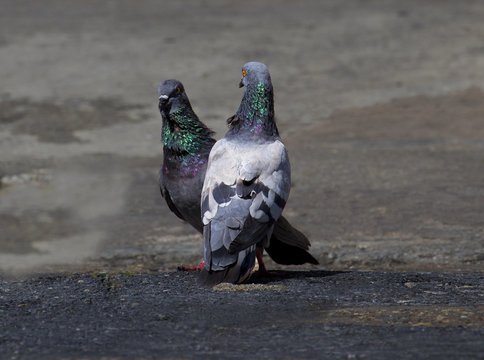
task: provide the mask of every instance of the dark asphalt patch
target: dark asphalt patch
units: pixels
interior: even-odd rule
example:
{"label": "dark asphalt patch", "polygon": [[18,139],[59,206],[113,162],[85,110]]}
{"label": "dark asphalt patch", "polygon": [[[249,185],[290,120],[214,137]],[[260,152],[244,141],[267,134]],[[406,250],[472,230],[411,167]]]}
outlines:
{"label": "dark asphalt patch", "polygon": [[301,271],[285,272],[275,279],[257,279],[252,283],[207,290],[196,285],[196,274],[182,272],[138,275],[128,274],[99,274],[47,275],[25,280],[0,282],[0,314],[3,325],[0,329],[0,342],[4,358],[92,358],[111,357],[134,358],[191,358],[202,356],[217,358],[245,358],[249,356],[280,359],[341,358],[387,359],[391,357],[434,358],[477,358],[484,353],[483,274],[396,273]]}
{"label": "dark asphalt patch", "polygon": [[9,126],[14,134],[28,134],[36,136],[41,142],[62,143],[77,142],[81,140],[75,136],[74,132],[78,130],[90,130],[105,127],[124,122],[145,120],[146,116],[139,114],[135,117],[128,113],[134,110],[141,111],[144,107],[140,105],[128,105],[121,102],[117,99],[107,98],[81,101],[72,101],[62,104],[47,102],[34,102],[27,99],[6,99],[0,100],[0,126]]}

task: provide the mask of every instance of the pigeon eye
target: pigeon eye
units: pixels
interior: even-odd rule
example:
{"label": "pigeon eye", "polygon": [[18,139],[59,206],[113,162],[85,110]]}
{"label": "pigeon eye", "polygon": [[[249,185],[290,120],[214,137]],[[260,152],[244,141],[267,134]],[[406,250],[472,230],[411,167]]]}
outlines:
{"label": "pigeon eye", "polygon": [[176,94],[180,93],[181,89],[180,91],[180,87],[177,87],[176,90]]}
{"label": "pigeon eye", "polygon": [[242,74],[244,78],[246,75],[246,71],[244,70],[242,70]]}

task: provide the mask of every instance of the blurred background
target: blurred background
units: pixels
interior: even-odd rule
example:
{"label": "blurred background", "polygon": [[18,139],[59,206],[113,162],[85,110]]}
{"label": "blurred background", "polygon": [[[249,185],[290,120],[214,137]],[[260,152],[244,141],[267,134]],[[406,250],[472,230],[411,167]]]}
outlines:
{"label": "blurred background", "polygon": [[284,215],[308,236],[321,269],[460,271],[482,271],[484,258],[484,21],[484,3],[477,1],[254,1],[73,1],[59,0],[0,1],[0,19],[0,274],[7,275],[54,271],[173,271],[179,263],[198,263],[202,255],[201,236],[171,213],[158,193],[157,172],[162,160],[160,138],[161,119],[157,107],[157,85],[164,79],[175,78],[182,81],[196,113],[221,138],[226,131],[225,120],[238,109],[243,90],[238,88],[241,66],[248,61],[262,61],[270,68],[275,91],[275,110],[280,131],[291,158],[293,186]]}

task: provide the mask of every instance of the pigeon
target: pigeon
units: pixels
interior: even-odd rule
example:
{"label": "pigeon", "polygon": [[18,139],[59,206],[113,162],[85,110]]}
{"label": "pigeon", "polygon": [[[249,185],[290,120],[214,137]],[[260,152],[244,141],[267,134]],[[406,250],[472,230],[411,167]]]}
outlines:
{"label": "pigeon", "polygon": [[[200,196],[210,151],[216,141],[212,136],[215,133],[202,123],[194,112],[181,82],[174,80],[165,80],[158,86],[159,102],[159,108],[162,119],[161,139],[163,144],[163,163],[159,171],[159,183],[161,194],[170,209],[176,216],[190,224],[199,232],[203,232],[203,226],[201,221]],[[182,265],[178,268],[184,270],[195,270],[203,268],[203,260],[197,267],[186,267]]]}
{"label": "pigeon", "polygon": [[[159,103],[158,105],[162,119],[161,140],[163,144],[163,163],[159,171],[159,185],[161,193],[171,211],[179,218],[187,222],[199,232],[203,232],[200,203],[202,188],[205,176],[210,151],[217,140],[213,139],[214,132],[201,122],[193,110],[182,84],[179,80],[165,80],[158,86]],[[308,251],[310,243],[306,236],[292,226],[282,215],[276,223],[271,240],[270,245],[266,250],[275,262],[286,265],[298,265],[306,263],[318,264],[318,262]],[[204,259],[196,266],[179,266],[179,270],[201,270],[204,266]]]}
{"label": "pigeon", "polygon": [[[274,117],[273,89],[269,72],[265,64],[257,62],[248,62],[242,68],[242,79],[239,85],[245,88],[243,98],[237,113],[228,120],[229,128],[224,138],[216,142],[210,153],[201,198],[205,266],[199,279],[203,285],[212,286],[222,282],[241,283],[250,276],[257,257],[259,267],[263,266],[262,255],[263,248],[270,248],[272,234],[278,235],[281,231],[274,231],[274,226],[280,217],[289,195],[291,182],[290,177],[290,165],[286,149],[281,141]],[[288,226],[287,220],[282,220],[283,226]]]}

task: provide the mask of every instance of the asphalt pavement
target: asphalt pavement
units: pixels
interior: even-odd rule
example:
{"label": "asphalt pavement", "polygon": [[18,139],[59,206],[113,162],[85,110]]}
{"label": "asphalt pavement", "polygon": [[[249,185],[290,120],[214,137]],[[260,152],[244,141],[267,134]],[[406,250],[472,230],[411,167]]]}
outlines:
{"label": "asphalt pavement", "polygon": [[2,320],[0,340],[3,359],[125,359],[190,359],[204,357],[219,359],[252,357],[271,359],[480,359],[484,354],[484,306],[483,301],[484,287],[483,274],[399,273],[386,272],[328,271],[280,271],[272,278],[256,278],[243,285],[222,284],[210,290],[197,285],[197,274],[184,272],[143,274],[93,274],[45,275],[23,280],[0,283],[0,313]]}

